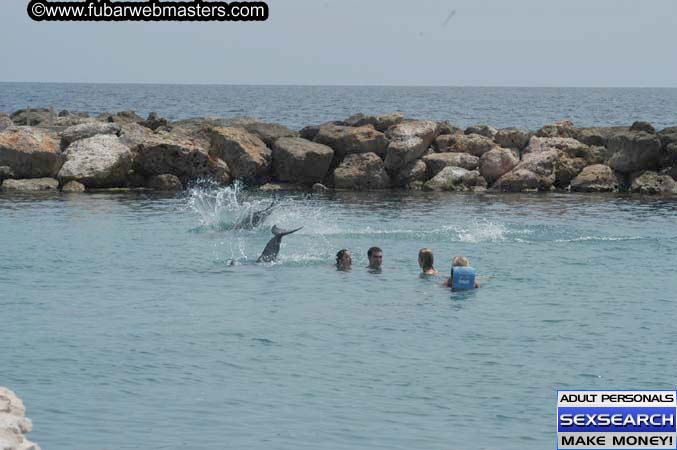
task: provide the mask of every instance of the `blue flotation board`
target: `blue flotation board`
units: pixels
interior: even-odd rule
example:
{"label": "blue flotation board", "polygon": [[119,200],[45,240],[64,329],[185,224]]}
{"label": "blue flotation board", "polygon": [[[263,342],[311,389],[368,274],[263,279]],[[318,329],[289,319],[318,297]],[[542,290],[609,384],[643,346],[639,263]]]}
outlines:
{"label": "blue flotation board", "polygon": [[452,290],[457,291],[473,290],[475,287],[476,269],[470,267],[457,266],[452,268]]}

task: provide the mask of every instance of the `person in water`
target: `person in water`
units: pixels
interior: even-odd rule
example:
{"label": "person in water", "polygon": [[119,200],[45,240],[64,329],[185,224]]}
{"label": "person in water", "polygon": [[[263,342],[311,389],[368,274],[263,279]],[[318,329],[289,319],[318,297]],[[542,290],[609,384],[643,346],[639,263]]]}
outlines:
{"label": "person in water", "polygon": [[429,248],[425,248],[420,250],[418,257],[418,263],[422,270],[422,275],[438,275],[437,271],[434,267],[434,256],[432,250]]}
{"label": "person in water", "polygon": [[368,251],[368,255],[369,265],[367,268],[373,271],[378,271],[382,270],[383,252],[379,247],[371,247]]}
{"label": "person in water", "polygon": [[471,267],[468,259],[464,256],[456,256],[452,262],[451,275],[443,284],[443,286],[451,288],[454,290],[467,290],[476,289],[480,287],[479,283],[477,279],[475,269]]}
{"label": "person in water", "polygon": [[337,253],[336,258],[336,265],[337,269],[343,271],[347,271],[351,270],[352,266],[352,256],[350,251],[346,249],[342,249]]}

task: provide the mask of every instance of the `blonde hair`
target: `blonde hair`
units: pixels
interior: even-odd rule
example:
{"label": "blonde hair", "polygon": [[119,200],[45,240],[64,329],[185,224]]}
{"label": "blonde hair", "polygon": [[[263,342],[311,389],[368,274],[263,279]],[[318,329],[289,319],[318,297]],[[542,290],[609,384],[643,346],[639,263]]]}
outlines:
{"label": "blonde hair", "polygon": [[468,259],[464,256],[458,256],[454,258],[452,263],[452,267],[466,267],[470,266],[470,263]]}
{"label": "blonde hair", "polygon": [[431,248],[425,248],[420,250],[419,255],[419,261],[421,262],[424,269],[430,269],[434,267],[434,256]]}

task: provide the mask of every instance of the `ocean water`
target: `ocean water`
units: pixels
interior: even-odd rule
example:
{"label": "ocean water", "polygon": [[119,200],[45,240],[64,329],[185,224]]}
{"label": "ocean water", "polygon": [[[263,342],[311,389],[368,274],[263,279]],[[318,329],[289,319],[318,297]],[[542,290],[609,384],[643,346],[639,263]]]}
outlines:
{"label": "ocean water", "polygon": [[0,83],[0,111],[11,112],[22,108],[51,106],[58,110],[83,111],[92,114],[133,109],[144,116],[153,111],[173,120],[206,115],[231,116],[252,115],[266,121],[282,123],[293,128],[346,118],[357,112],[369,113],[404,112],[408,117],[449,121],[462,127],[483,123],[499,127],[515,126],[536,129],[558,120],[569,119],[578,127],[628,125],[637,120],[648,120],[658,129],[677,125],[677,88],[549,88],[471,87],[388,87],[288,86],[184,85],[48,83]]}
{"label": "ocean water", "polygon": [[[156,195],[142,192],[75,194],[0,194],[0,343],[0,383],[19,392],[35,425],[30,437],[47,449],[359,449],[541,449],[555,446],[555,390],[560,389],[674,389],[677,364],[672,356],[677,340],[674,319],[677,314],[677,204],[674,200],[613,195],[546,194],[542,195],[390,193],[279,194],[280,205],[261,227],[245,231],[231,229],[238,219],[270,203],[272,197],[259,191],[203,186],[178,195]],[[447,274],[452,256],[466,255],[479,272],[482,289],[457,295],[439,286],[443,278],[423,279],[418,276],[417,251],[432,246],[439,271]],[[278,263],[255,264],[273,225],[305,228],[284,240]],[[380,275],[366,272],[366,249],[374,244],[384,249],[384,270]],[[334,254],[343,247],[352,250],[355,267],[350,273],[335,271]]]}

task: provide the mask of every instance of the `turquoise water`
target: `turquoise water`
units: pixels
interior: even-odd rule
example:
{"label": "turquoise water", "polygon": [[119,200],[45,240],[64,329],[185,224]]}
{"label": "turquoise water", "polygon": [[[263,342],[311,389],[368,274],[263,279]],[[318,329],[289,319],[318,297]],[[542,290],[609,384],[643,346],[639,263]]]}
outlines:
{"label": "turquoise water", "polygon": [[[234,231],[229,227],[249,209],[269,204],[269,194],[207,187],[174,197],[135,193],[0,195],[0,296],[2,356],[0,382],[22,395],[35,426],[31,438],[46,449],[221,448],[246,449],[435,449],[466,448],[539,449],[555,447],[555,389],[674,389],[677,364],[672,356],[677,339],[674,322],[677,311],[677,201],[610,195],[475,195],[412,193],[339,193],[323,196],[300,193],[280,195],[281,206],[258,230]],[[433,247],[440,272],[447,272],[451,257],[465,254],[478,269],[483,288],[468,294],[454,294],[418,276],[417,253],[421,247]],[[259,265],[253,263],[269,238],[271,225],[306,228],[285,239],[278,263]],[[378,275],[366,273],[366,249],[374,244],[384,249],[384,271]],[[334,270],[333,255],[343,246],[352,250],[355,267],[350,274]]]}

